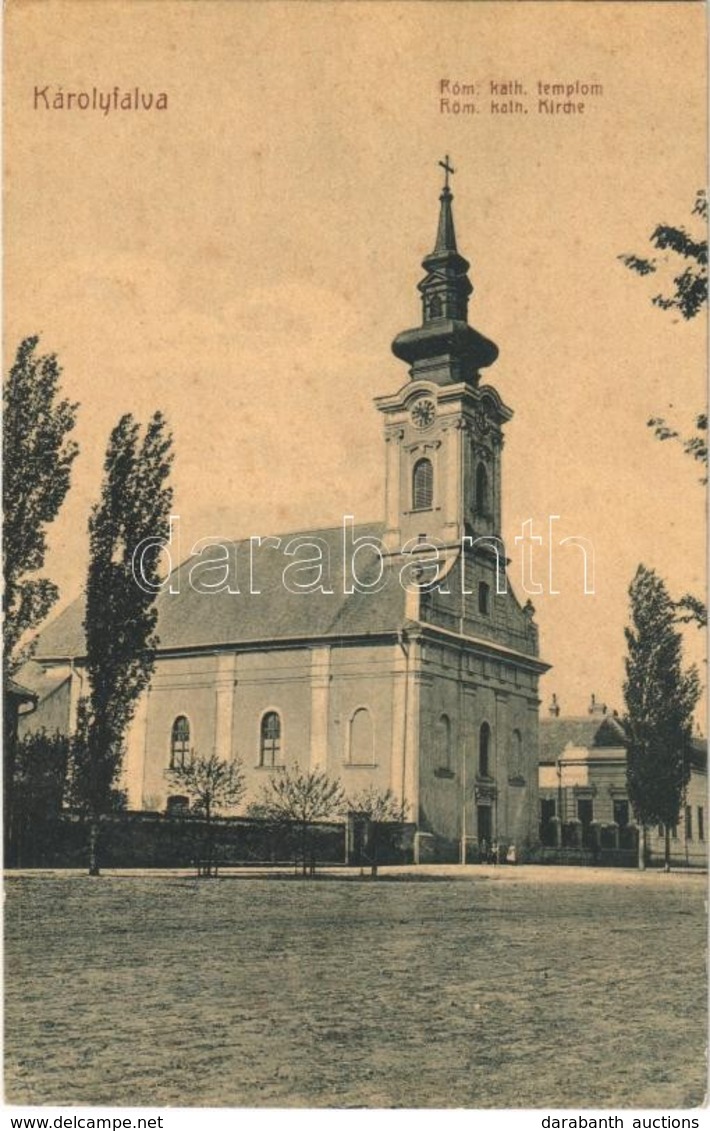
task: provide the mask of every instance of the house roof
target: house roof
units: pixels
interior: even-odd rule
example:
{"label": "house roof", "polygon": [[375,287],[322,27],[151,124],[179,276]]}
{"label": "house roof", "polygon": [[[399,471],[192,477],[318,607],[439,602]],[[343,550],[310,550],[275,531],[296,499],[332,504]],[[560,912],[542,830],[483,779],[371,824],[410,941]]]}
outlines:
{"label": "house roof", "polygon": [[691,741],[690,763],[699,769],[707,769],[707,757],[708,747],[707,738],[698,736],[694,736]]}
{"label": "house roof", "polygon": [[[250,539],[222,543],[236,567],[230,574],[230,586],[241,592],[208,592],[205,587],[224,579],[224,568],[206,564],[219,558],[213,548],[185,561],[171,574],[172,594],[166,585],[157,601],[160,651],[180,650],[187,647],[236,644],[291,639],[384,633],[397,630],[405,620],[405,592],[399,580],[399,567],[386,566],[380,591],[346,593],[352,575],[351,552],[345,553],[343,526],[331,528],[298,532],[283,536],[279,547],[270,546],[268,538],[254,548],[250,572]],[[42,633],[34,656],[39,660],[84,656],[84,601],[82,597],[69,606]],[[380,566],[379,554],[365,543],[357,551],[354,564],[361,584],[376,582]],[[312,583],[316,577],[316,568],[305,561],[317,557],[317,550],[307,548],[309,543],[317,545],[323,567],[322,590],[307,592],[297,590],[296,583]],[[352,539],[383,539],[384,523],[354,526]]]}
{"label": "house roof", "polygon": [[70,679],[70,672],[65,669],[60,671],[44,668],[37,662],[30,660],[21,667],[18,673],[26,687],[30,689],[28,693],[33,699],[43,701]]}
{"label": "house roof", "polygon": [[32,690],[12,678],[8,678],[5,683],[5,690],[8,695],[18,703],[29,702],[36,702],[38,698],[37,694]]}
{"label": "house roof", "polygon": [[564,750],[570,747],[588,749],[618,747],[624,746],[624,732],[618,720],[613,716],[586,716],[565,718],[553,717],[540,719],[540,733],[539,762],[544,763],[553,762],[560,758]]}

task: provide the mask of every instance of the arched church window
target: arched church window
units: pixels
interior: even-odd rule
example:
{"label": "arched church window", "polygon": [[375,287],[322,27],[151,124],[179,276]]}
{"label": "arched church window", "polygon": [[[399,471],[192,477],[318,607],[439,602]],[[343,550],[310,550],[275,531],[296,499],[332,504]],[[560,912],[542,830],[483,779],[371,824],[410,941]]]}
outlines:
{"label": "arched church window", "polygon": [[267,711],[262,718],[260,734],[260,766],[276,766],[280,764],[281,744],[281,720],[279,714],[275,711]]}
{"label": "arched church window", "polygon": [[189,759],[190,747],[190,724],[186,716],[182,715],[175,719],[172,727],[171,738],[170,769],[179,769],[185,766]]}
{"label": "arched church window", "polygon": [[438,295],[434,295],[431,299],[429,305],[429,318],[437,318],[442,316],[443,310],[442,298]]}
{"label": "arched church window", "polygon": [[354,765],[374,765],[374,730],[372,718],[369,709],[362,707],[355,711],[350,721],[349,750],[349,762]]}
{"label": "arched church window", "polygon": [[443,713],[438,720],[436,736],[437,757],[438,767],[445,770],[451,770],[451,725],[449,717]]}
{"label": "arched church window", "polygon": [[491,731],[489,723],[485,722],[481,725],[479,737],[479,774],[484,777],[490,776],[490,749]]}
{"label": "arched church window", "polygon": [[433,503],[433,467],[430,459],[424,458],[417,461],[413,471],[413,510],[431,510]]}
{"label": "arched church window", "polygon": [[484,463],[479,463],[476,472],[475,511],[480,516],[485,516],[489,514],[489,492],[488,475]]}

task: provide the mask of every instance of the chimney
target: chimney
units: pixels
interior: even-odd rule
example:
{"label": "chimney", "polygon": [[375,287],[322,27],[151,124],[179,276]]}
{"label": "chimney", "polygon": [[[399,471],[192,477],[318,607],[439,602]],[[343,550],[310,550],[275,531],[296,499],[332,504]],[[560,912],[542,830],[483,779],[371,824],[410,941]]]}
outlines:
{"label": "chimney", "polygon": [[596,700],[595,694],[592,694],[588,711],[589,714],[593,716],[602,716],[607,714],[607,704],[598,703]]}
{"label": "chimney", "polygon": [[558,703],[556,694],[553,694],[551,703],[549,707],[549,714],[553,717],[559,717],[560,713],[560,707]]}

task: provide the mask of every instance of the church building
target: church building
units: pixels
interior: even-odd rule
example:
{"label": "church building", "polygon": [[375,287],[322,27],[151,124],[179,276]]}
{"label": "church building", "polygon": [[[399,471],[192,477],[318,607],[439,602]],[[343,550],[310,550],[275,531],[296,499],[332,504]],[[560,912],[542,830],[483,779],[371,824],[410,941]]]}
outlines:
{"label": "church building", "polygon": [[[409,370],[400,390],[377,397],[385,447],[384,520],[370,524],[309,531],[229,544],[236,565],[236,583],[206,588],[204,562],[191,558],[174,570],[158,599],[160,644],[151,686],[139,705],[127,739],[123,784],[131,809],[163,810],[170,805],[166,771],[196,753],[240,760],[249,786],[244,806],[259,798],[263,783],[285,766],[322,768],[353,797],[369,786],[392,791],[416,826],[415,860],[458,860],[462,839],[474,859],[476,843],[515,844],[519,859],[538,841],[538,679],[548,666],[540,660],[533,605],[520,605],[508,584],[501,526],[503,430],[513,413],[481,373],[495,363],[498,347],[469,324],[469,264],[457,248],[446,162],[434,250],[423,260],[420,325],[398,334],[391,348]],[[40,704],[26,725],[71,730],[84,688],[83,605],[79,599],[45,629],[33,660],[20,678],[40,691]]]}

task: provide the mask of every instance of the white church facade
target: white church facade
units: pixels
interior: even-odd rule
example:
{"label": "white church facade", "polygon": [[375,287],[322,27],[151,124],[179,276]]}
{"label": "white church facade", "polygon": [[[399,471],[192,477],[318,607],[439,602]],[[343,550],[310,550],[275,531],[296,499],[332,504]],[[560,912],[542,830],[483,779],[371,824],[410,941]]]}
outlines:
{"label": "white church facade", "polygon": [[[240,760],[249,786],[244,806],[257,799],[267,778],[293,763],[327,771],[352,797],[368,786],[392,790],[416,826],[415,855],[420,859],[457,859],[461,840],[513,843],[521,856],[538,841],[538,679],[548,666],[540,660],[533,607],[519,604],[508,583],[501,527],[503,429],[513,414],[481,374],[497,357],[497,347],[468,323],[469,265],[457,249],[447,171],[434,250],[423,261],[421,325],[397,335],[392,350],[408,367],[407,382],[396,392],[376,399],[385,430],[385,519],[371,525],[301,532],[262,541],[255,554],[253,541],[232,544],[240,587],[206,593],[193,583],[195,560],[180,565],[158,599],[160,643],[150,689],[141,701],[128,736],[122,783],[131,809],[165,810],[171,793],[165,771],[197,752]],[[78,600],[46,628],[23,680],[40,693],[40,704],[26,726],[71,730],[85,685],[82,602]],[[312,585],[314,554],[328,567]]]}

